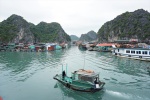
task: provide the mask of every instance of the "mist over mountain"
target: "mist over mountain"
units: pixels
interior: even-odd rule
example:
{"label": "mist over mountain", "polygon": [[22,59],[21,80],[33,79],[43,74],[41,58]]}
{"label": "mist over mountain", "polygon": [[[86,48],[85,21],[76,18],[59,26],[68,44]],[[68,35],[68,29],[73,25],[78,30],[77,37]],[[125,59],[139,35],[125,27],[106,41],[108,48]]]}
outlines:
{"label": "mist over mountain", "polygon": [[84,42],[84,41],[88,42],[92,41],[97,40],[97,33],[93,31],[89,31],[88,33],[84,34],[82,34],[79,40]]}
{"label": "mist over mountain", "polygon": [[80,38],[75,35],[70,35],[71,39],[71,41],[78,41],[79,39]]}

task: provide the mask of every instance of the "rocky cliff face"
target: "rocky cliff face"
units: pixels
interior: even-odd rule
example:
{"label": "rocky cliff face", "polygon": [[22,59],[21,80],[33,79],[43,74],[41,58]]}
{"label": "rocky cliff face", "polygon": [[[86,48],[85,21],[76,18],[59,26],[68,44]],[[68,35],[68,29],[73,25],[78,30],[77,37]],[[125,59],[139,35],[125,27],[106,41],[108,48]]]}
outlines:
{"label": "rocky cliff face", "polygon": [[60,24],[55,22],[51,23],[40,22],[38,25],[35,25],[31,23],[29,23],[20,16],[16,15],[13,15],[8,18],[8,19],[1,22],[0,25],[0,42],[7,42],[5,43],[11,42],[18,43],[20,42],[25,43],[42,42],[64,42],[71,41],[70,36],[67,34],[65,32],[62,28]]}
{"label": "rocky cliff face", "polygon": [[23,17],[13,14],[14,15],[11,15],[8,19],[3,21],[3,22],[0,23],[0,33],[1,37],[0,40],[3,42],[12,42],[16,43],[20,42],[27,43],[33,43],[34,39],[34,37],[30,30],[30,28],[29,24],[25,19],[24,21]]}
{"label": "rocky cliff face", "polygon": [[86,34],[82,34],[79,40],[81,41],[85,41],[89,42],[97,39],[97,35],[96,32],[92,31],[90,31]]}
{"label": "rocky cliff face", "polygon": [[128,40],[132,38],[137,39],[140,41],[149,41],[150,39],[150,13],[142,9],[138,9],[140,10],[137,10],[133,12],[126,12],[118,16],[114,19],[105,23],[99,30],[98,33],[98,37],[100,42],[113,42],[113,41],[122,39],[124,40]]}

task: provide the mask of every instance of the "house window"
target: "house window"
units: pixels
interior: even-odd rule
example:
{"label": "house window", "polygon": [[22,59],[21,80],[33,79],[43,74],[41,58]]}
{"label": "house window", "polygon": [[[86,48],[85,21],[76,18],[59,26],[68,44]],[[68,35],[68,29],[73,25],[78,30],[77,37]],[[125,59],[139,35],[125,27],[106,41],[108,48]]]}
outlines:
{"label": "house window", "polygon": [[130,50],[126,50],[126,53],[130,53]]}
{"label": "house window", "polygon": [[135,51],[131,51],[132,54],[135,54]]}

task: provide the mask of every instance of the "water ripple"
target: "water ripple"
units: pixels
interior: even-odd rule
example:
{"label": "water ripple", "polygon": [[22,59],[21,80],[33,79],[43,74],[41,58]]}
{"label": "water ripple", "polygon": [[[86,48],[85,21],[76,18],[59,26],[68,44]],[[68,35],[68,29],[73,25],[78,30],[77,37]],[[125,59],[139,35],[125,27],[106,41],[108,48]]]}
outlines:
{"label": "water ripple", "polygon": [[[0,91],[5,97],[12,96],[13,100],[26,100],[22,97],[25,96],[26,98],[30,97],[33,98],[37,97],[36,100],[40,100],[41,96],[43,97],[49,97],[54,100],[63,98],[66,100],[149,100],[150,98],[149,94],[150,90],[150,76],[146,68],[150,66],[150,62],[147,62],[125,58],[121,58],[114,56],[110,53],[99,52],[81,51],[76,47],[73,47],[69,49],[49,52],[0,52]],[[62,63],[64,66],[68,65],[68,76],[73,71],[81,68],[93,70],[100,73],[100,79],[106,83],[103,90],[97,93],[93,94],[77,92],[70,90],[66,90],[66,88],[62,86],[56,89],[52,88],[56,81],[52,79],[54,75],[61,72],[62,68]],[[56,95],[57,94],[61,97],[57,97]],[[19,95],[14,93],[21,93]],[[6,100],[10,100],[7,97]],[[48,100],[47,98],[42,100]],[[9,91],[11,90],[16,92]],[[13,97],[12,95],[13,92]]]}

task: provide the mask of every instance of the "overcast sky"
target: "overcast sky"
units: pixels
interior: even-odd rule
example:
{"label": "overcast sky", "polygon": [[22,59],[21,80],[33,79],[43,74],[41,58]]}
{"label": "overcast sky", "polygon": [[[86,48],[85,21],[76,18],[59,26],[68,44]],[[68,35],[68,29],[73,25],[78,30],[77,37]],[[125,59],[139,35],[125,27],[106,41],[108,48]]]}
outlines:
{"label": "overcast sky", "polygon": [[127,11],[132,12],[136,10],[141,8],[150,12],[150,0],[0,0],[0,22],[6,19],[13,14],[16,14],[22,16],[23,18],[29,22],[33,23],[36,25],[42,21],[49,23],[53,22],[57,22],[60,23],[65,32],[70,35],[75,35],[79,36],[88,32],[92,30],[96,31],[97,32],[104,23],[113,19],[119,15]]}

